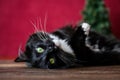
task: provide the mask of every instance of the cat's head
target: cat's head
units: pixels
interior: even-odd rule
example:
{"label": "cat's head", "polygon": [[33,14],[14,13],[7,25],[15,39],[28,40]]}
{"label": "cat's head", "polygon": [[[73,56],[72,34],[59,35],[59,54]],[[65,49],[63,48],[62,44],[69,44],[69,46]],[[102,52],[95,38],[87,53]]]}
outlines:
{"label": "cat's head", "polygon": [[24,52],[19,51],[19,55],[16,59],[15,62],[26,62],[29,67],[44,68],[65,68],[70,67],[74,65],[74,61],[75,57],[72,55],[65,52],[61,49],[54,43],[52,38],[48,36],[50,35],[49,34],[42,32],[39,32],[32,34],[26,44],[26,48]]}

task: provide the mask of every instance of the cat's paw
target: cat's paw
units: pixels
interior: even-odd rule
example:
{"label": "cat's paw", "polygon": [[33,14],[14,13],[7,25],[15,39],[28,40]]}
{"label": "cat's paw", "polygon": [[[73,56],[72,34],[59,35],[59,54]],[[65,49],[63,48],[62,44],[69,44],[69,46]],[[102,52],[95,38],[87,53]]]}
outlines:
{"label": "cat's paw", "polygon": [[90,25],[87,23],[82,23],[81,25],[83,30],[85,33],[83,34],[88,35],[90,30]]}

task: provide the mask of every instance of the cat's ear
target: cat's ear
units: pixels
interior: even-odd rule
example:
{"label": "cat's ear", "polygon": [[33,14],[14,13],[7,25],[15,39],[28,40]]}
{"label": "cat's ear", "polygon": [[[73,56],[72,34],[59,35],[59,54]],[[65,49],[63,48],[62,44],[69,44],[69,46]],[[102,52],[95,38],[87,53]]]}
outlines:
{"label": "cat's ear", "polygon": [[13,61],[18,62],[26,62],[27,60],[27,58],[25,54],[21,49],[21,47],[19,47],[18,53],[18,57]]}
{"label": "cat's ear", "polygon": [[22,54],[15,59],[14,61],[17,62],[26,62],[27,60],[27,59],[24,53]]}

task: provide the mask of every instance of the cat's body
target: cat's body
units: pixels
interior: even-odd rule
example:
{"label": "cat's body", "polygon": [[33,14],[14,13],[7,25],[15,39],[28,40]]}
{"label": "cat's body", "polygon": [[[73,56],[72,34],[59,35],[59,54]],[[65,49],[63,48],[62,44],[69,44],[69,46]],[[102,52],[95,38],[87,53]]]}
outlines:
{"label": "cat's body", "polygon": [[72,26],[67,26],[51,33],[38,32],[31,35],[26,45],[26,49],[24,53],[20,54],[20,56],[14,61],[18,62],[25,61],[28,65],[32,67],[45,68],[67,68],[73,66],[77,65],[75,64],[84,65],[88,65],[86,66],[93,65],[107,65],[116,64],[120,64],[120,42],[115,40],[109,40],[105,37],[95,32],[90,30],[90,25],[86,23],[82,23],[81,25],[77,26],[75,27],[77,28],[72,28]]}

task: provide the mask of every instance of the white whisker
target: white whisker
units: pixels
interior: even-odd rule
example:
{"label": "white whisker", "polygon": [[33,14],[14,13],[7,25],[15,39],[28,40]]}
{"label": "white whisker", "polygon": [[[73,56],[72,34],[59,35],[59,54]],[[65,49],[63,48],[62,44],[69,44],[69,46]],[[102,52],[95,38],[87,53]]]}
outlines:
{"label": "white whisker", "polygon": [[[30,22],[33,26],[35,30],[34,31],[35,33],[40,31],[38,29],[36,25],[37,24],[34,24],[30,19]],[[37,34],[37,36],[41,39],[45,39],[43,37]]]}
{"label": "white whisker", "polygon": [[18,56],[21,57],[21,54],[24,52],[21,50],[22,46],[21,43],[19,46],[18,52]]}
{"label": "white whisker", "polygon": [[38,32],[38,30],[36,24],[34,23],[30,20],[30,22],[33,26],[35,30],[34,31],[34,32]]}
{"label": "white whisker", "polygon": [[42,23],[41,18],[39,19],[40,23],[40,26],[42,31],[40,32],[42,32],[45,39],[47,39],[47,37],[45,35],[44,29]]}
{"label": "white whisker", "polygon": [[[37,25],[38,29],[40,25],[39,21],[39,17],[37,17],[37,22],[36,20]],[[36,34],[42,37],[43,40],[44,38],[45,37],[41,34]]]}
{"label": "white whisker", "polygon": [[[47,20],[47,14],[46,12],[44,19],[44,23],[42,24],[41,18],[37,17],[37,21],[36,19],[35,24],[31,19],[30,22],[33,26],[34,27],[34,31],[39,38],[43,40],[46,39],[48,39],[48,36],[46,32],[47,32],[46,26]],[[40,34],[38,33],[36,32],[40,32]]]}
{"label": "white whisker", "polygon": [[[47,23],[47,17],[48,17],[46,12],[44,20],[44,31],[47,32],[47,27],[46,29],[47,25],[46,27]],[[45,35],[47,37],[48,37],[46,33]]]}
{"label": "white whisker", "polygon": [[47,32],[46,28],[47,18],[47,12],[45,15],[44,24],[44,28],[45,32]]}
{"label": "white whisker", "polygon": [[39,25],[40,27],[39,21],[39,17],[37,17],[36,22],[37,27],[36,25],[37,29],[39,29],[40,31]]}
{"label": "white whisker", "polygon": [[[37,32],[40,32],[39,25],[40,27],[39,18],[40,17],[37,17],[36,22],[36,26]],[[45,38],[41,33],[39,34],[40,33],[37,34],[36,32],[37,36],[41,37],[42,40],[46,39]]]}

